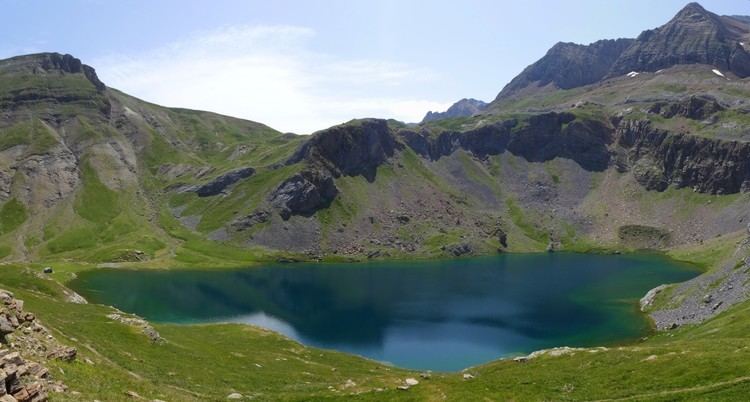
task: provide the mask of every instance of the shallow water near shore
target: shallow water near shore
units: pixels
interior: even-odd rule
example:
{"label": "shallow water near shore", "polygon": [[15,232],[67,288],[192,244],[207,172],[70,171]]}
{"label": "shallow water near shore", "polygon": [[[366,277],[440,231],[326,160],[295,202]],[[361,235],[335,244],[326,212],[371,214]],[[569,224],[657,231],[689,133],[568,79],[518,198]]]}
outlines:
{"label": "shallow water near shore", "polygon": [[434,261],[396,261],[344,264],[304,263],[231,270],[172,270],[168,271],[100,269],[83,273],[69,285],[91,302],[112,305],[124,311],[134,313],[154,322],[175,323],[237,322],[257,325],[277,331],[304,344],[352,353],[403,367],[423,370],[452,371],[498,359],[556,346],[594,346],[630,341],[647,334],[651,328],[647,318],[638,311],[638,300],[650,289],[661,284],[684,281],[700,273],[693,267],[656,255],[602,255],[563,253],[511,254],[488,257]]}

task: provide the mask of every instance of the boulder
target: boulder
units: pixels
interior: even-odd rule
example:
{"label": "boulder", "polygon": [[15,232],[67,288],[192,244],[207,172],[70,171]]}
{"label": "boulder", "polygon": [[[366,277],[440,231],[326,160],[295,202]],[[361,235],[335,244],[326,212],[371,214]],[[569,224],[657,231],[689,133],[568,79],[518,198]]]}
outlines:
{"label": "boulder", "polygon": [[267,222],[271,216],[270,212],[263,210],[257,210],[246,216],[239,218],[235,220],[231,223],[231,227],[237,231],[241,231],[246,230],[258,224]]}
{"label": "boulder", "polygon": [[465,243],[459,243],[461,244],[456,244],[445,247],[445,251],[451,254],[456,257],[468,254],[473,252],[472,248],[469,244]]}
{"label": "boulder", "polygon": [[242,179],[252,176],[256,170],[250,167],[246,167],[230,171],[198,187],[193,191],[200,197],[205,197],[217,195],[224,191],[228,187]]}
{"label": "boulder", "polygon": [[328,207],[338,194],[338,189],[335,185],[334,179],[328,172],[321,170],[308,169],[294,175],[283,182],[272,192],[269,198],[270,203],[279,210],[279,213],[284,220],[288,220],[293,215],[309,216],[313,214],[318,210]]}

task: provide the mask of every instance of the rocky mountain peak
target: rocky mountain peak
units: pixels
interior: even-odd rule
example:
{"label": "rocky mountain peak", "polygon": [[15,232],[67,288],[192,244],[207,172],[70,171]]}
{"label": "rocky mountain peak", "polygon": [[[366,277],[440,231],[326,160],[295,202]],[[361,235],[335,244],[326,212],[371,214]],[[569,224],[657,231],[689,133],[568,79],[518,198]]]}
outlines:
{"label": "rocky mountain peak", "polygon": [[685,18],[696,21],[702,19],[708,18],[712,13],[709,12],[698,3],[696,2],[689,3],[675,15],[674,19],[681,19]]}
{"label": "rocky mountain peak", "polygon": [[746,17],[723,17],[706,10],[699,4],[694,2],[686,5],[668,22],[660,27],[644,31],[635,39],[601,40],[588,45],[560,42],[553,46],[544,57],[528,67],[510,82],[498,95],[498,99],[525,91],[549,86],[555,88],[568,89],[595,83],[605,79],[621,76],[631,72],[653,72],[677,65],[702,64],[713,66],[723,72],[730,72],[741,78],[750,77],[750,54],[741,43],[750,42],[750,20]]}
{"label": "rocky mountain peak", "polygon": [[69,54],[51,53],[38,53],[11,58],[6,60],[0,61],[0,70],[9,72],[18,73],[45,74],[56,72],[63,74],[82,74],[100,91],[106,88],[104,84],[100,81],[96,73],[95,69],[82,63],[81,60]]}
{"label": "rocky mountain peak", "polygon": [[471,98],[464,98],[455,103],[444,112],[428,112],[423,119],[422,123],[450,118],[463,117],[468,117],[478,113],[486,109],[487,103],[483,102],[483,101]]}
{"label": "rocky mountain peak", "polygon": [[630,71],[654,71],[680,64],[704,64],[714,66],[723,71],[729,71],[742,78],[750,75],[750,56],[738,42],[742,40],[740,28],[729,24],[726,19],[708,11],[697,3],[690,3],[680,11],[666,24],[655,29],[644,31],[630,48],[625,51],[615,64],[609,75],[610,77],[624,74]]}

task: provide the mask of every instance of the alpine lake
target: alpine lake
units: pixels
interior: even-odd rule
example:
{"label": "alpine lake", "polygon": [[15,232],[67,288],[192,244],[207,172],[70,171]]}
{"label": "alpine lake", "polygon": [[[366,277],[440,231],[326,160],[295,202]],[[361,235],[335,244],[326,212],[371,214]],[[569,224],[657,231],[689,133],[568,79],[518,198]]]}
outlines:
{"label": "alpine lake", "polygon": [[634,341],[652,331],[648,319],[639,311],[638,300],[649,290],[661,284],[685,281],[699,274],[695,267],[652,254],[607,255],[564,253],[540,253],[536,254],[506,254],[488,257],[434,261],[398,261],[355,263],[307,263],[279,264],[241,269],[165,270],[100,269],[84,272],[68,284],[90,302],[111,305],[154,322],[183,324],[229,322],[250,324],[271,329],[306,345],[352,353],[405,368],[440,371],[454,371],[501,358],[521,355],[536,350],[559,346],[603,346]]}

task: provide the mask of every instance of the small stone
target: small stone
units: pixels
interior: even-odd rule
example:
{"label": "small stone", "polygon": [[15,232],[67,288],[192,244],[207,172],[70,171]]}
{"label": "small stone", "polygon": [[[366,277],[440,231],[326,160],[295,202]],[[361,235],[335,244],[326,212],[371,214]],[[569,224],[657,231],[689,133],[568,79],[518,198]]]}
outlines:
{"label": "small stone", "polygon": [[132,398],[139,399],[143,398],[137,393],[133,391],[126,391],[125,394],[126,395]]}
{"label": "small stone", "polygon": [[472,374],[466,373],[463,374],[463,379],[465,380],[469,380],[475,378]]}
{"label": "small stone", "polygon": [[46,274],[50,274],[54,272],[53,271],[52,267],[48,267],[50,266],[43,268],[43,272]]}
{"label": "small stone", "polygon": [[234,400],[238,400],[244,398],[244,397],[242,394],[238,393],[234,392],[236,393],[232,393],[227,396],[227,399]]}
{"label": "small stone", "polygon": [[415,386],[419,384],[419,381],[413,378],[408,378],[405,380],[405,384],[411,387],[411,386]]}

